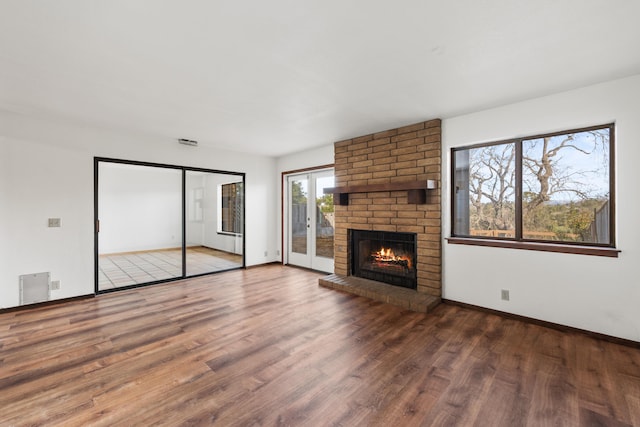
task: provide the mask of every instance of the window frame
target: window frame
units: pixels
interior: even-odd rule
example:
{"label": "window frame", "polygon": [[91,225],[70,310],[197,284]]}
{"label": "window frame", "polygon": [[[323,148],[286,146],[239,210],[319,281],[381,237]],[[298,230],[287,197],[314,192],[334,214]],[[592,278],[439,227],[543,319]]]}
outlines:
{"label": "window frame", "polygon": [[[228,201],[237,199],[239,193],[243,207],[244,205],[244,182],[242,181],[227,183],[218,185],[218,214],[217,235],[241,236],[243,234],[242,230],[238,231],[234,229],[233,231],[224,230],[225,223],[229,223],[229,221],[225,222],[223,217],[225,210],[224,206],[225,198],[225,187],[230,186],[234,189],[235,197],[227,197]],[[231,224],[236,225],[236,221],[231,221]],[[244,208],[241,208],[240,212],[244,212]],[[239,192],[238,194],[237,187],[240,186]]]}
{"label": "window frame", "polygon": [[[534,250],[604,256],[617,257],[620,251],[616,249],[615,214],[615,122],[599,125],[508,139],[451,148],[450,193],[451,200],[450,211],[450,236],[447,243]],[[609,129],[609,202],[610,206],[609,219],[609,243],[598,243],[529,239],[523,237],[523,142],[532,140],[604,129]],[[514,144],[515,156],[515,237],[496,237],[474,236],[455,233],[457,203],[456,192],[456,152],[498,145]]]}

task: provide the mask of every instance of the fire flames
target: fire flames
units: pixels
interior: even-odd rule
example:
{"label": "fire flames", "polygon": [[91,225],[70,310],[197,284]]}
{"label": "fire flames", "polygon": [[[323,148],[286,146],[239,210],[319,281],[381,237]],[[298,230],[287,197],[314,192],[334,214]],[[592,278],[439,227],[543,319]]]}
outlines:
{"label": "fire flames", "polygon": [[383,247],[373,255],[376,262],[385,263],[397,264],[405,266],[411,268],[411,261],[409,257],[405,256],[396,256],[391,248],[385,248]]}

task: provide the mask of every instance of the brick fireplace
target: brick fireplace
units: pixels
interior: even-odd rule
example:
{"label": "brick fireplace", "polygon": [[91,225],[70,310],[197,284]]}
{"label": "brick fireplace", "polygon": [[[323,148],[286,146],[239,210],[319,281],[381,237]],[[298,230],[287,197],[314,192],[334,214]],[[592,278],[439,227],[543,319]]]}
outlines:
{"label": "brick fireplace", "polygon": [[[334,194],[335,214],[335,274],[320,279],[320,285],[350,292],[391,303],[418,311],[427,311],[439,303],[441,294],[441,120],[435,119],[398,128],[337,142],[334,146],[336,187],[330,190]],[[416,289],[409,289],[378,281],[354,276],[353,257],[350,240],[354,230],[385,232],[412,233],[416,235]]]}

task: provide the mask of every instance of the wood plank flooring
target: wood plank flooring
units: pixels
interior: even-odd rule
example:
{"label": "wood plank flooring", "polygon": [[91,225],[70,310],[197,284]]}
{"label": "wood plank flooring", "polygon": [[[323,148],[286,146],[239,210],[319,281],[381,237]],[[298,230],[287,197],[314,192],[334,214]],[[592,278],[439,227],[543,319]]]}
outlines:
{"label": "wood plank flooring", "polygon": [[640,350],[598,340],[578,333],[566,333],[469,309],[443,304],[427,315],[318,286],[319,273],[273,265],[103,295],[93,299],[0,314],[0,425],[116,426],[120,425],[323,426],[469,426],[640,426]]}

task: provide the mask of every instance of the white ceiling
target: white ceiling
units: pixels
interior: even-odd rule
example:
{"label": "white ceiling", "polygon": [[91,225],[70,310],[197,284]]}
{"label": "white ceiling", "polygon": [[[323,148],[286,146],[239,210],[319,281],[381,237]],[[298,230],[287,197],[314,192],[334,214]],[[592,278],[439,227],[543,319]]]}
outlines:
{"label": "white ceiling", "polygon": [[617,78],[640,73],[640,0],[396,0],[253,0],[0,0],[0,110],[146,133],[159,138],[185,138],[198,140],[200,144],[275,156],[437,117],[443,118]]}

